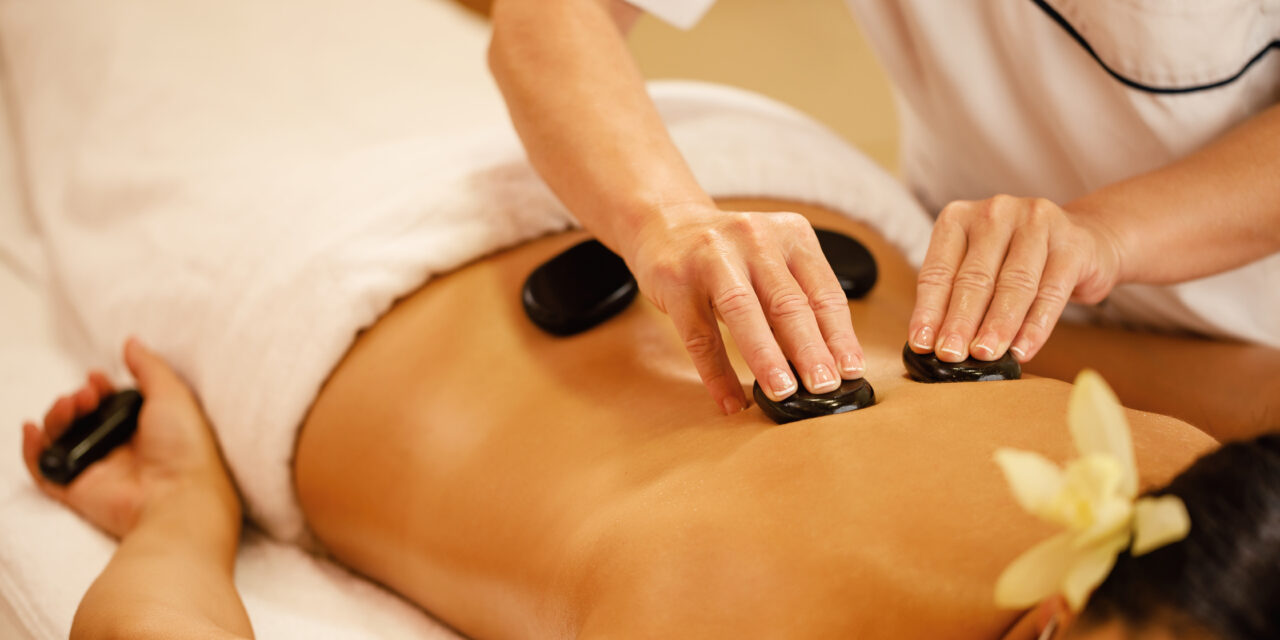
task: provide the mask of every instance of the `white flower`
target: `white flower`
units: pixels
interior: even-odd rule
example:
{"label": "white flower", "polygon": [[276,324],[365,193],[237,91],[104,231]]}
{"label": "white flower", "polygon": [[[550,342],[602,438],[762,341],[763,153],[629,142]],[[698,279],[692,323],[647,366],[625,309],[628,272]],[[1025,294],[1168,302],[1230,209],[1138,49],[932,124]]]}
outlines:
{"label": "white flower", "polygon": [[1184,504],[1175,496],[1137,499],[1138,479],[1130,435],[1124,411],[1113,392],[1096,372],[1084,370],[1077,377],[1068,408],[1068,422],[1079,457],[1068,463],[1064,471],[1038,453],[1002,448],[994,456],[1003,471],[1016,500],[1026,510],[1044,520],[1062,526],[1065,531],[1033,547],[1013,561],[997,580],[995,597],[999,607],[1027,608],[1060,591],[1074,611],[1080,609],[1093,591],[1108,575],[1118,554],[1128,547],[1137,556],[1185,537],[1191,525]]}

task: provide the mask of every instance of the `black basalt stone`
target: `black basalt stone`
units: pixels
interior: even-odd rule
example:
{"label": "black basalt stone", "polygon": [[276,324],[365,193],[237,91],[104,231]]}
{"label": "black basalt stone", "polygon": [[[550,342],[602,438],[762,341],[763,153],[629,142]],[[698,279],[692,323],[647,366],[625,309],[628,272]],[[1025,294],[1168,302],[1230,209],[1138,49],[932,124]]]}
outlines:
{"label": "black basalt stone", "polygon": [[958,363],[945,362],[938,359],[934,353],[918,354],[913,351],[909,344],[904,346],[902,360],[909,376],[916,381],[929,383],[938,382],[958,382],[1008,380],[1020,379],[1021,371],[1019,364],[1008,351],[1000,358],[994,361],[983,361],[971,357]]}
{"label": "black basalt stone", "polygon": [[95,410],[76,419],[39,457],[38,466],[43,476],[50,481],[62,485],[68,484],[87,468],[130,439],[136,430],[138,417],[144,400],[137,390],[127,389],[112,394],[102,399]]}
{"label": "black basalt stone", "polygon": [[862,243],[847,235],[831,230],[815,228],[815,232],[822,250],[848,299],[855,300],[865,297],[875,285],[878,278],[878,267],[871,253]]}
{"label": "black basalt stone", "polygon": [[637,295],[638,286],[623,260],[596,240],[587,240],[568,249],[536,268],[526,280],[522,289],[522,304],[527,315],[537,326],[554,335],[567,336],[586,331],[624,310]]}
{"label": "black basalt stone", "polygon": [[866,379],[844,380],[840,387],[833,391],[823,394],[813,394],[803,389],[778,402],[769,399],[757,381],[753,388],[753,397],[764,413],[778,424],[782,424],[805,419],[848,412],[875,405],[874,389]]}

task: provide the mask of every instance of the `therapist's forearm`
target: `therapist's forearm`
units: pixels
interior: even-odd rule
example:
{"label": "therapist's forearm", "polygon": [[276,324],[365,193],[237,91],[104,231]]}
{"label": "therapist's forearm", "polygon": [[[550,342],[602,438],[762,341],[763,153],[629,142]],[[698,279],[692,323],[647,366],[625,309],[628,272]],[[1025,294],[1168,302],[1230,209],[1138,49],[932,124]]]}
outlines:
{"label": "therapist's forearm", "polygon": [[1095,217],[1114,233],[1120,254],[1119,281],[1159,284],[1180,282],[1233,269],[1280,251],[1280,105],[1273,106],[1200,150],[1166,167],[1108,186],[1065,205],[1066,210]]}
{"label": "therapist's forearm", "polygon": [[608,245],[627,256],[627,243],[648,223],[689,206],[711,207],[713,203],[698,184],[675,146],[646,91],[644,81],[606,4],[598,0],[501,0],[494,5],[490,66],[507,102],[513,122],[537,171],[572,213]]}
{"label": "therapist's forearm", "polygon": [[240,533],[241,511],[234,491],[223,483],[184,484],[147,507],[136,525],[122,540],[112,559],[83,598],[76,614],[70,637],[76,640],[104,638],[205,638],[222,640],[253,637],[253,632],[233,580],[234,559]]}

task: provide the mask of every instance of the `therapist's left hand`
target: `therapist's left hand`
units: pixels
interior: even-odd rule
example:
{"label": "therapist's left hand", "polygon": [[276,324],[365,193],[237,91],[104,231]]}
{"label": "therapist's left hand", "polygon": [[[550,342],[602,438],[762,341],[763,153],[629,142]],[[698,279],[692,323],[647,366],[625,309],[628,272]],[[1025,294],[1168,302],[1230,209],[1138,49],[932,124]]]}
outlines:
{"label": "therapist's left hand", "polygon": [[983,360],[995,360],[1009,350],[1020,363],[1032,359],[1045,343],[1069,300],[1091,304],[1102,301],[1116,284],[1120,265],[1119,245],[1114,234],[1095,215],[1070,211],[1046,199],[1000,195],[981,201],[955,201],[945,207],[935,223],[927,255],[918,276],[917,301],[908,329],[909,343],[916,353],[935,352],[940,361],[957,362],[971,356]]}

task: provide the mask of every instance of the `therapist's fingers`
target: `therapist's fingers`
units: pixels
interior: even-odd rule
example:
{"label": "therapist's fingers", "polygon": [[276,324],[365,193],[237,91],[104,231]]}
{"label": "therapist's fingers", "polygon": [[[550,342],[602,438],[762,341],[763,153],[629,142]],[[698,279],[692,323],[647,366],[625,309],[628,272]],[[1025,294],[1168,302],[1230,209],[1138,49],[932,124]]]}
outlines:
{"label": "therapist's fingers", "polygon": [[853,380],[862,377],[865,372],[865,362],[863,352],[854,330],[847,296],[818,245],[816,235],[812,235],[812,244],[793,252],[788,265],[806,294],[815,319],[842,379]]}
{"label": "therapist's fingers", "polygon": [[725,414],[734,414],[746,408],[746,399],[736,374],[728,358],[714,313],[709,304],[701,295],[693,291],[689,291],[675,302],[669,304],[667,309],[703,383],[711,394],[713,399]]}
{"label": "therapist's fingers", "polygon": [[1041,220],[1032,220],[1015,230],[1005,261],[996,280],[994,295],[981,326],[970,348],[970,353],[976,358],[983,360],[993,360],[1002,356],[1009,349],[1038,293],[1048,254],[1048,225]]}
{"label": "therapist's fingers", "polygon": [[732,272],[727,270],[714,275],[709,287],[713,307],[723,320],[744,359],[768,397],[774,400],[784,399],[796,391],[798,385],[780,348],[755,292],[749,281],[735,277]]}
{"label": "therapist's fingers", "polygon": [[[839,387],[840,376],[820,329],[808,296],[795,279],[790,270],[780,259],[762,256],[751,265],[752,278],[760,297],[765,317],[784,353],[799,374],[806,389],[815,393],[826,393]],[[739,347],[743,344],[735,332]]]}
{"label": "therapist's fingers", "polygon": [[975,203],[959,201],[950,204],[944,209],[935,222],[928,250],[917,278],[916,304],[908,325],[909,344],[914,352],[927,353],[934,351],[938,337],[938,330],[945,317],[957,269],[963,258],[968,244],[967,231],[964,216]]}
{"label": "therapist's fingers", "polygon": [[1061,253],[1050,252],[1037,293],[1013,342],[1010,350],[1019,362],[1026,362],[1032,359],[1044,345],[1070,299],[1073,290],[1079,279],[1079,264]]}
{"label": "therapist's fingers", "polygon": [[1007,217],[995,209],[1004,203],[988,202],[988,208],[975,213],[969,225],[968,247],[965,256],[956,270],[946,318],[941,326],[935,351],[940,361],[959,362],[969,357],[969,347],[993,297],[998,274],[1007,254],[1012,227]]}

